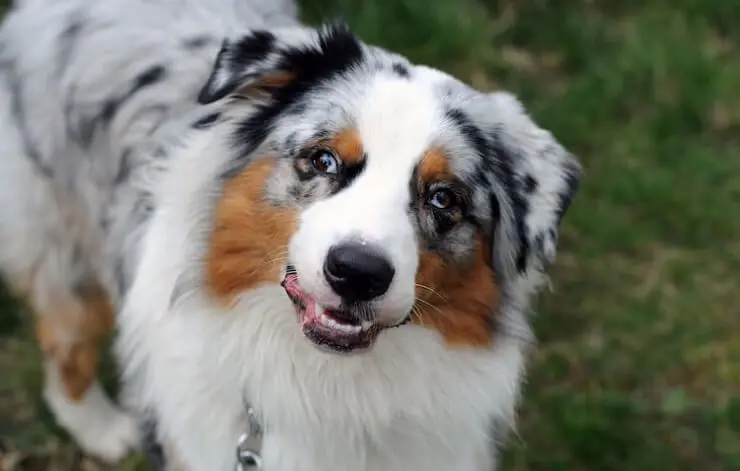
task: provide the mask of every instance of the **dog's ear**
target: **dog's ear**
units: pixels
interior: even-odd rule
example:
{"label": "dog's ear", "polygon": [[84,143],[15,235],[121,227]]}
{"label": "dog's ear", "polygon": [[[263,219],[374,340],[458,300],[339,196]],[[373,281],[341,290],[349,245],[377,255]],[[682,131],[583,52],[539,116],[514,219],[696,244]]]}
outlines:
{"label": "dog's ear", "polygon": [[493,235],[494,243],[494,256],[510,276],[527,276],[529,270],[537,270],[555,260],[559,226],[561,221],[578,189],[582,173],[581,166],[575,157],[560,145],[550,132],[540,127],[530,118],[522,105],[513,95],[503,92],[496,92],[470,106],[481,123],[486,135],[480,137],[486,144],[486,161],[491,170],[485,173],[490,174],[492,208],[499,222]]}
{"label": "dog's ear", "polygon": [[236,39],[225,39],[215,61],[211,74],[198,96],[199,103],[207,104],[228,96],[234,96],[248,99],[272,94],[277,91],[289,88],[295,92],[304,91],[314,84],[333,75],[342,73],[361,60],[364,52],[361,44],[343,23],[331,23],[316,29],[295,27],[272,31],[253,31]]}
{"label": "dog's ear", "polygon": [[276,35],[268,31],[254,31],[238,39],[225,39],[217,56],[210,75],[206,83],[199,93],[198,102],[204,104],[213,102],[233,93],[242,88],[247,91],[252,87],[259,89],[261,83],[269,77],[281,73],[276,69],[277,55]]}

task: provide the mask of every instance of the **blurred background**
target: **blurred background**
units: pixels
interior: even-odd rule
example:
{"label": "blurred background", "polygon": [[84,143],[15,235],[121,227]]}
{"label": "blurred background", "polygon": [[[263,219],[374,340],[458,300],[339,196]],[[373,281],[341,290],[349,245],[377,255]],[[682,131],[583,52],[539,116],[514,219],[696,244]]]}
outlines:
{"label": "blurred background", "polygon": [[[552,272],[553,291],[541,297],[535,327],[540,343],[531,365],[518,429],[507,445],[503,469],[509,471],[540,470],[557,471],[740,470],[740,0],[305,0],[299,1],[308,23],[342,15],[363,39],[407,55],[411,60],[441,68],[482,89],[507,89],[519,95],[539,123],[552,131],[565,146],[581,157],[586,171],[582,188],[565,220],[558,260]],[[76,461],[74,450],[55,426],[40,401],[40,357],[18,305],[5,294],[0,302],[0,437],[5,447],[31,454],[24,469],[101,469],[98,464]],[[134,457],[117,469],[144,469],[140,458]]]}

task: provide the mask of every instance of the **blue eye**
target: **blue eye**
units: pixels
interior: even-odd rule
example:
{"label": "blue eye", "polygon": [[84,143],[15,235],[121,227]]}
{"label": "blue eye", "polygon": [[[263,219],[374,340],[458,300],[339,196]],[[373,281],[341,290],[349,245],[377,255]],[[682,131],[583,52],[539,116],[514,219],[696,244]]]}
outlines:
{"label": "blue eye", "polygon": [[429,198],[429,203],[436,208],[442,210],[448,210],[456,206],[456,197],[452,191],[447,189],[440,189],[431,194]]}
{"label": "blue eye", "polygon": [[319,173],[326,174],[337,174],[339,170],[339,163],[336,157],[330,152],[326,150],[319,150],[310,157],[310,161],[313,169]]}

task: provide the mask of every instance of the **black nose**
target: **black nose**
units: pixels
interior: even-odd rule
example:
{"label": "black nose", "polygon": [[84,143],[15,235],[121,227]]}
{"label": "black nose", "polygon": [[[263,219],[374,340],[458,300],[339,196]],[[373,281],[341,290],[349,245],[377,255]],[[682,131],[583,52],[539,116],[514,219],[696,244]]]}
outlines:
{"label": "black nose", "polygon": [[377,249],[355,242],[338,244],[330,248],[325,261],[323,269],[324,275],[332,288],[346,302],[368,301],[384,294],[388,289],[395,274],[395,270],[388,260]]}

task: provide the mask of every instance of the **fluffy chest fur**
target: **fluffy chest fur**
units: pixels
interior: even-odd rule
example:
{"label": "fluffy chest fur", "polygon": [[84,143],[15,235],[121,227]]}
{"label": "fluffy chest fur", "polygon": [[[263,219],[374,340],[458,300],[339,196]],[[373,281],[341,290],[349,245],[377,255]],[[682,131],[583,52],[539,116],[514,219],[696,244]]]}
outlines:
{"label": "fluffy chest fur", "polygon": [[494,419],[509,420],[508,413],[513,409],[522,362],[520,348],[515,341],[505,341],[489,352],[450,352],[437,337],[420,327],[409,326],[382,336],[372,354],[338,359],[309,345],[296,328],[295,312],[278,287],[264,287],[249,293],[239,302],[237,314],[224,316],[209,309],[205,300],[190,299],[175,311],[176,319],[153,326],[159,339],[155,361],[151,365],[153,376],[148,381],[162,419],[162,432],[182,446],[180,452],[195,469],[226,469],[232,465],[236,437],[245,430],[244,401],[248,400],[257,410],[266,433],[262,451],[267,471],[346,469],[370,470],[491,470],[491,433]]}

